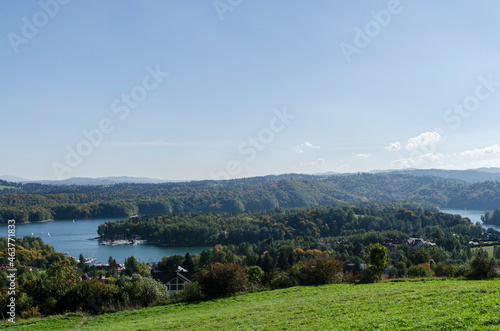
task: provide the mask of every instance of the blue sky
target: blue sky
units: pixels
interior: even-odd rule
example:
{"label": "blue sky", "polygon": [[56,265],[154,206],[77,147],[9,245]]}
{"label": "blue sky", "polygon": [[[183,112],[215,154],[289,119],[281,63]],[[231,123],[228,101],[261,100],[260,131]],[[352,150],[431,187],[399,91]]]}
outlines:
{"label": "blue sky", "polygon": [[500,39],[497,15],[500,5],[493,2],[473,3],[466,1],[326,1],[304,2],[251,0],[185,1],[11,1],[1,0],[0,5],[0,74],[0,109],[2,116],[0,173],[34,179],[52,179],[82,176],[141,176],[165,179],[203,179],[244,177],[284,173],[352,172],[413,167],[457,169],[500,166],[500,152],[497,123],[500,119]]}

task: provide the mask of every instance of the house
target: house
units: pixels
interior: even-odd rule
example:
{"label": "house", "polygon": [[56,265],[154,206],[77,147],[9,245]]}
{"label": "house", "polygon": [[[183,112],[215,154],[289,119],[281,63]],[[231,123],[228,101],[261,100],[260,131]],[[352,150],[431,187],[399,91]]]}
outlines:
{"label": "house", "polygon": [[407,239],[407,244],[412,247],[420,247],[425,246],[425,241],[423,239],[417,238],[409,238],[411,239]]}
{"label": "house", "polygon": [[179,266],[176,271],[166,272],[156,272],[152,274],[153,279],[157,280],[168,286],[169,294],[169,298],[173,296],[176,292],[182,291],[187,283],[191,282],[193,275],[193,273],[186,270]]}

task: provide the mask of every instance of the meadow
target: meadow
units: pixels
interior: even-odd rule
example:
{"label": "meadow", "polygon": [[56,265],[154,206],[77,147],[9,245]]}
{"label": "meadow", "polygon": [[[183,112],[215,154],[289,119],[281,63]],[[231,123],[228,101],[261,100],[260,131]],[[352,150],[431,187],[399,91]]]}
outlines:
{"label": "meadow", "polygon": [[163,306],[112,313],[96,316],[89,316],[82,314],[73,314],[1,324],[0,327],[12,330],[45,330],[50,329],[67,330],[71,329],[88,330],[286,330],[490,330],[500,330],[500,281],[426,280],[422,281],[389,282],[357,285],[343,284],[295,287],[286,289],[253,293],[208,301],[193,303],[180,303]]}

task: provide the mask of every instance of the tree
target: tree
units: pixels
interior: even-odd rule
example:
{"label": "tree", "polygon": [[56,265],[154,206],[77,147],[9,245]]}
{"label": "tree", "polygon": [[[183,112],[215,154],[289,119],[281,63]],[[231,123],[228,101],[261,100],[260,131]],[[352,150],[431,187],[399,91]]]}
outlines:
{"label": "tree", "polygon": [[489,258],[480,252],[482,251],[480,249],[476,255],[474,259],[470,263],[470,269],[468,274],[468,278],[475,279],[482,279],[493,278],[498,275],[497,268],[497,264],[495,258]]}
{"label": "tree", "polygon": [[79,256],[79,260],[77,266],[80,270],[84,273],[88,271],[88,267],[85,263],[85,260],[83,254],[80,254]]}
{"label": "tree", "polygon": [[194,264],[193,260],[190,254],[188,253],[187,252],[184,258],[184,262],[182,264],[182,268],[183,268],[190,272],[194,272],[195,267]]}
{"label": "tree", "polygon": [[382,274],[384,270],[388,264],[387,256],[388,252],[386,247],[385,247],[379,243],[374,244],[370,244],[369,255],[369,268],[378,279],[380,279]]}
{"label": "tree", "polygon": [[227,263],[223,264],[218,263],[211,265],[207,269],[200,271],[197,278],[202,290],[206,295],[214,297],[229,296],[244,290],[246,288],[248,281],[248,276],[245,269],[241,265],[234,263]]}
{"label": "tree", "polygon": [[[158,264],[158,270],[167,272],[174,271],[178,268],[176,267],[183,265],[185,261],[184,257],[180,255],[173,255],[168,257],[164,256],[160,262]],[[192,270],[187,269],[191,272]]]}
{"label": "tree", "polygon": [[135,257],[133,255],[128,258],[125,259],[125,270],[126,274],[130,276],[136,273],[144,277],[148,276],[150,275],[150,271],[149,267],[145,262],[141,261],[137,261]]}
{"label": "tree", "polygon": [[108,276],[112,277],[116,277],[118,272],[117,266],[118,267],[116,260],[111,257],[113,256],[110,256],[108,260],[109,267],[108,268]]}
{"label": "tree", "polygon": [[422,265],[412,265],[408,270],[408,276],[411,277],[415,278],[416,277],[430,277],[431,275],[428,269],[426,268]]}
{"label": "tree", "polygon": [[277,263],[278,268],[282,269],[283,270],[287,270],[289,266],[287,258],[285,256],[284,252],[282,252],[279,254],[278,261],[278,265]]}
{"label": "tree", "polygon": [[340,281],[343,268],[343,264],[339,257],[332,258],[326,255],[321,255],[319,256],[315,256],[312,260],[308,260],[304,262],[299,262],[294,265],[291,270],[291,275],[296,278],[300,285],[317,285],[335,283]]}
{"label": "tree", "polygon": [[271,272],[271,271],[273,267],[273,260],[269,253],[266,252],[264,256],[260,256],[259,259],[258,265],[266,272]]}
{"label": "tree", "polygon": [[247,267],[247,272],[249,280],[250,283],[257,284],[261,282],[262,278],[264,275],[264,271],[258,266],[249,266],[251,267]]}

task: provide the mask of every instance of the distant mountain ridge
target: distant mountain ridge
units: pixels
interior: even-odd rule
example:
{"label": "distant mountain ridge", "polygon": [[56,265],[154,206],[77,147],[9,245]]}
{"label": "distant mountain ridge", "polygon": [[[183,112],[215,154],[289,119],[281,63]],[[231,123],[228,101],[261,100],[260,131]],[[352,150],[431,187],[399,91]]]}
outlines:
{"label": "distant mountain ridge", "polygon": [[4,175],[5,176],[0,176],[0,179],[11,182],[20,183],[36,183],[50,185],[110,185],[126,183],[149,184],[156,184],[172,182],[182,182],[180,181],[173,181],[156,179],[152,178],[142,177],[115,176],[105,177],[92,178],[86,177],[75,177],[62,180],[29,180],[21,177]]}
{"label": "distant mountain ridge", "polygon": [[401,173],[360,173],[351,175],[323,176],[290,174],[219,181],[212,180],[154,184],[144,183],[119,183],[112,185],[46,185],[38,183],[12,183],[0,181],[0,222],[11,219],[33,222],[49,219],[65,219],[107,217],[127,217],[140,214],[162,214],[207,211],[229,213],[243,211],[270,210],[276,208],[292,208],[312,206],[374,203],[379,206],[397,202],[401,207],[408,203],[417,204],[424,209],[446,208],[482,210],[494,210],[500,208],[500,181],[491,181],[470,183],[457,179],[449,179],[432,176],[418,176]]}
{"label": "distant mountain ridge", "polygon": [[[404,174],[416,176],[428,176],[446,179],[452,179],[462,181],[468,183],[475,183],[489,181],[500,181],[500,168],[484,168],[461,170],[433,169],[418,169],[408,168],[410,169],[392,170],[394,169],[384,170],[374,170],[367,172],[374,174]],[[339,176],[352,175],[356,173],[340,173],[329,172],[325,173],[319,173],[314,175],[321,176]]]}
{"label": "distant mountain ridge", "polygon": [[468,183],[475,183],[489,181],[500,181],[500,168],[478,168],[480,169],[456,170],[432,169],[411,169],[397,170],[386,172],[384,173],[389,174],[405,174],[417,176],[429,176],[438,177],[446,179],[454,179],[461,180]]}
{"label": "distant mountain ridge", "polygon": [[[458,170],[435,169],[431,169],[373,170],[366,173],[379,174],[403,174],[417,176],[428,176],[461,181],[468,183],[475,183],[489,181],[500,181],[500,168],[480,168],[476,169]],[[146,177],[117,176],[101,177],[96,178],[86,177],[74,177],[62,180],[31,180],[16,176],[5,175],[1,175],[0,179],[10,182],[17,183],[36,183],[50,185],[108,185],[134,183],[139,184],[154,184],[184,182],[188,182],[193,180],[164,180]],[[277,180],[289,178],[304,178],[319,177],[342,176],[349,176],[357,173],[348,173],[326,172],[327,173],[305,174],[301,174],[295,173],[242,178],[243,181],[258,178],[267,178]]]}

